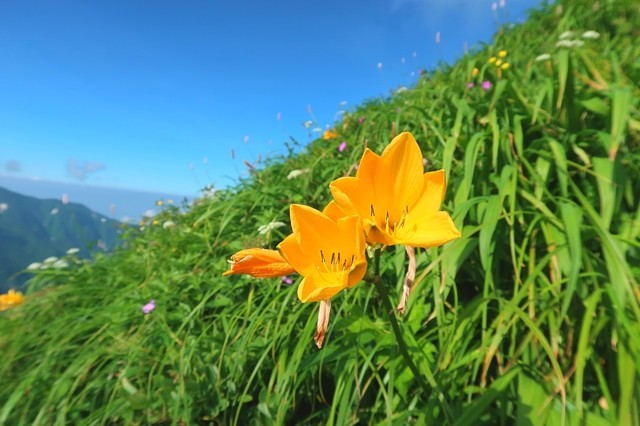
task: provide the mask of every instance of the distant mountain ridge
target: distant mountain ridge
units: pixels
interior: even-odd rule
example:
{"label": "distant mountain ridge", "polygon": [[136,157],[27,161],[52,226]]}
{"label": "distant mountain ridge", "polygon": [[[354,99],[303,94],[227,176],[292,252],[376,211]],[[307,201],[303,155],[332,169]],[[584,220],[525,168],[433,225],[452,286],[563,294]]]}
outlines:
{"label": "distant mountain ridge", "polygon": [[60,200],[36,198],[19,194],[0,187],[0,292],[5,292],[9,288],[21,287],[28,278],[28,274],[17,274],[33,262],[41,262],[47,257],[64,255],[69,248],[78,248],[80,257],[88,257],[93,250],[110,250],[120,243],[120,222],[94,212],[83,205],[75,203],[64,203]]}

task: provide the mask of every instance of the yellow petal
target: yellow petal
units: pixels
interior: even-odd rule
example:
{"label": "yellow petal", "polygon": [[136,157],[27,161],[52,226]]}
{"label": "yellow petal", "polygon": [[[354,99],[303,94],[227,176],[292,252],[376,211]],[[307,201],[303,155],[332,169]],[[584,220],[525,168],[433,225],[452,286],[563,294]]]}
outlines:
{"label": "yellow petal", "polygon": [[322,256],[321,250],[329,248],[327,242],[330,242],[332,248],[339,250],[340,246],[335,247],[335,243],[344,240],[338,234],[336,223],[327,216],[312,208],[304,205],[295,204],[290,205],[290,214],[292,229],[300,246],[302,252],[307,256],[311,256],[313,263],[320,264]]}
{"label": "yellow petal", "polygon": [[278,246],[278,251],[282,256],[299,274],[304,275],[308,273],[308,271],[315,269],[312,260],[302,251],[295,235],[291,234],[284,239]]}
{"label": "yellow petal", "polygon": [[409,215],[408,219],[402,233],[398,235],[399,243],[416,247],[421,247],[426,248],[439,246],[460,237],[460,232],[456,227],[448,213],[443,211],[440,211],[426,217],[418,217]]}
{"label": "yellow petal", "polygon": [[383,207],[374,205],[376,200],[375,194],[373,192],[373,183],[358,177],[344,177],[333,181],[330,185],[330,190],[337,204],[346,211],[350,213],[356,214],[362,218],[364,231],[368,234],[369,228],[375,224],[375,219],[372,214],[372,204],[374,212],[377,206],[381,212]]}
{"label": "yellow petal", "polygon": [[376,169],[381,159],[380,157],[368,148],[366,148],[360,161],[358,167],[356,174],[356,177],[364,179],[372,178],[376,173]]}
{"label": "yellow petal", "polygon": [[352,266],[351,271],[348,278],[347,287],[350,288],[354,287],[364,276],[366,274],[367,266],[367,262],[365,257],[361,259],[356,261]]}
{"label": "yellow petal", "polygon": [[445,171],[441,169],[436,171],[428,172],[423,175],[423,191],[419,198],[410,211],[410,215],[416,214],[419,216],[425,217],[440,210],[445,195],[446,187],[446,178]]}
{"label": "yellow petal", "polygon": [[346,273],[340,273],[336,272],[331,274],[321,274],[319,273],[305,276],[299,285],[297,293],[300,301],[304,303],[309,302],[317,302],[323,300],[329,299],[335,295],[346,287],[345,283]]}
{"label": "yellow petal", "polygon": [[336,221],[341,218],[349,215],[350,214],[341,207],[332,199],[323,210],[323,213],[329,217],[333,220]]}
{"label": "yellow petal", "polygon": [[295,272],[295,269],[282,257],[278,251],[259,248],[244,249],[231,256],[230,264],[231,269],[223,273],[223,277],[234,274],[246,274],[258,278],[267,278],[284,276]]}
{"label": "yellow petal", "polygon": [[390,215],[390,221],[398,222],[402,213],[406,206],[412,205],[419,196],[422,190],[424,169],[421,151],[419,146],[411,133],[403,132],[394,138],[380,156],[386,169],[376,175],[376,189],[375,193],[377,198],[382,198],[380,201]]}

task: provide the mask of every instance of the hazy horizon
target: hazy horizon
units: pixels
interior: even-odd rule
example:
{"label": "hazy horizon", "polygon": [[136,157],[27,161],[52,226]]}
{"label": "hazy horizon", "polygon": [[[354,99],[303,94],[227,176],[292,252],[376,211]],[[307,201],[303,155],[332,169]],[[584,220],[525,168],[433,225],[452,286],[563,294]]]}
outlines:
{"label": "hazy horizon", "polygon": [[170,199],[175,205],[179,205],[186,199],[187,203],[195,197],[181,194],[166,193],[75,184],[71,183],[11,177],[0,175],[0,186],[17,193],[42,199],[61,199],[65,194],[69,202],[83,204],[91,210],[117,220],[122,221],[127,219],[136,221],[146,214],[156,213],[160,210],[156,205],[157,200],[161,200],[166,204]]}

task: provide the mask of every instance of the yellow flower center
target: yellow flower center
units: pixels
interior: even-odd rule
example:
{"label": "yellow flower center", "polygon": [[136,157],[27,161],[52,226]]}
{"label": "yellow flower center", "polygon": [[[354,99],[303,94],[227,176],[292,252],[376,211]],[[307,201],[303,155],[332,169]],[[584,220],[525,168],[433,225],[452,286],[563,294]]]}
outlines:
{"label": "yellow flower center", "polygon": [[[405,206],[401,213],[400,218],[396,221],[392,221],[389,211],[386,211],[385,215],[384,226],[384,232],[391,236],[395,236],[397,232],[405,226],[405,222],[409,212],[408,206]],[[376,218],[375,208],[372,203],[370,206],[370,214],[374,221],[376,227],[378,227],[378,222]]]}

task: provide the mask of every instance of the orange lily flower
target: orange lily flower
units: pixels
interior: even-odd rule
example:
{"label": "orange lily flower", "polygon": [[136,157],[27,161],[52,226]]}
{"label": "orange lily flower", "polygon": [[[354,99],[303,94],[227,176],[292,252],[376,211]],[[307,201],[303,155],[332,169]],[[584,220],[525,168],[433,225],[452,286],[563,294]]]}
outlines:
{"label": "orange lily flower", "polygon": [[235,253],[228,262],[231,266],[230,270],[224,272],[223,276],[235,274],[247,274],[256,278],[270,278],[284,276],[295,272],[295,269],[282,257],[278,251],[260,248],[250,248]]}
{"label": "orange lily flower", "polygon": [[444,169],[425,173],[420,148],[411,133],[405,132],[395,137],[379,157],[367,148],[364,153],[355,177],[344,177],[331,182],[330,187],[335,201],[345,212],[356,214],[361,218],[367,241],[371,244],[383,244],[387,245],[402,244],[417,247],[434,247],[460,237],[460,233],[448,213],[440,210],[446,189]]}
{"label": "orange lily flower", "polygon": [[321,302],[316,333],[314,340],[317,346],[321,348],[328,326],[331,303],[330,299],[343,289],[355,286],[364,276],[367,266],[365,251],[366,246],[360,218],[354,215],[344,217],[339,207],[330,203],[323,213],[307,206],[294,204],[289,208],[293,233],[284,239],[278,246],[280,253],[298,273],[304,277],[298,288],[298,297],[303,302]]}
{"label": "orange lily flower", "polygon": [[304,277],[298,289],[298,297],[303,302],[323,301],[332,297],[344,288],[350,288],[363,278],[366,271],[365,244],[359,217],[355,216],[336,218],[304,205],[293,204],[290,209],[291,221],[293,232],[277,246],[281,254],[298,273]]}

